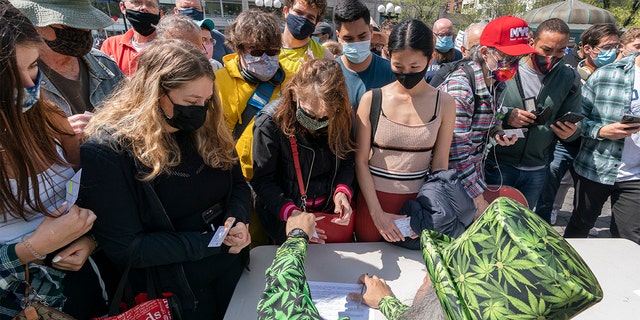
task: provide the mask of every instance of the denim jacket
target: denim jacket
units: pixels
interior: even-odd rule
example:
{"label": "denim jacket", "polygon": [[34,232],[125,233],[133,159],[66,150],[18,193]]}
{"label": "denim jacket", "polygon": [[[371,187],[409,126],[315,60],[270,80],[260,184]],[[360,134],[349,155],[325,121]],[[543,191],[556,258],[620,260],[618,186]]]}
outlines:
{"label": "denim jacket", "polygon": [[[116,63],[108,56],[102,52],[96,49],[92,49],[90,53],[82,57],[87,67],[89,75],[90,91],[90,98],[91,104],[95,107],[99,107],[101,103],[116,87],[121,80],[125,78],[121,71],[118,68]],[[68,102],[47,76],[42,73],[41,85],[44,96],[64,111],[67,116],[72,116],[72,111]]]}

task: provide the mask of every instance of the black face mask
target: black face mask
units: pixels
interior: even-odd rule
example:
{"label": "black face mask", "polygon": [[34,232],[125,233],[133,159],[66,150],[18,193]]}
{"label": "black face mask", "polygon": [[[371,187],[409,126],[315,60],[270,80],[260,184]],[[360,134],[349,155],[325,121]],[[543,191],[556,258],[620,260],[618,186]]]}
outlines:
{"label": "black face mask", "polygon": [[202,106],[185,106],[174,103],[168,95],[169,99],[173,104],[173,117],[169,118],[166,118],[167,123],[172,127],[183,131],[190,132],[196,131],[198,129],[203,125],[206,119],[206,114],[208,105],[208,101]]}
{"label": "black face mask", "polygon": [[160,15],[126,9],[125,17],[131,24],[134,30],[143,36],[148,36],[152,34],[156,31],[155,25],[157,25],[160,19]]}
{"label": "black face mask", "polygon": [[425,79],[425,75],[427,71],[427,67],[425,67],[422,71],[414,73],[403,74],[394,72],[394,74],[402,86],[409,90],[416,86],[419,82]]}
{"label": "black face mask", "polygon": [[374,54],[379,55],[377,56],[382,56],[382,54],[381,50],[378,50],[374,48],[373,47],[370,51]]}
{"label": "black face mask", "polygon": [[536,71],[543,75],[547,74],[559,63],[561,59],[554,56],[549,57],[540,55],[532,52],[531,56],[532,63]]}
{"label": "black face mask", "polygon": [[57,38],[53,41],[45,40],[45,42],[53,51],[63,55],[77,57],[82,57],[90,52],[93,44],[93,39],[90,30],[84,30],[72,28],[52,28]]}
{"label": "black face mask", "polygon": [[286,19],[287,27],[290,32],[294,38],[298,40],[302,40],[307,39],[315,31],[315,27],[314,23],[307,19],[296,15],[291,13],[289,13]]}

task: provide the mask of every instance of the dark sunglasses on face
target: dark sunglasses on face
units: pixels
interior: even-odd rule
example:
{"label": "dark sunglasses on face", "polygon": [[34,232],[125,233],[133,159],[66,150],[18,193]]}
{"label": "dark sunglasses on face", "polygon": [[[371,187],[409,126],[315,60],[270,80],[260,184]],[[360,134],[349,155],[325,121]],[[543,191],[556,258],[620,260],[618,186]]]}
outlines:
{"label": "dark sunglasses on face", "polygon": [[274,56],[279,54],[280,50],[280,48],[271,48],[269,49],[253,49],[248,51],[248,53],[252,56],[256,57],[260,57],[265,53],[269,56]]}

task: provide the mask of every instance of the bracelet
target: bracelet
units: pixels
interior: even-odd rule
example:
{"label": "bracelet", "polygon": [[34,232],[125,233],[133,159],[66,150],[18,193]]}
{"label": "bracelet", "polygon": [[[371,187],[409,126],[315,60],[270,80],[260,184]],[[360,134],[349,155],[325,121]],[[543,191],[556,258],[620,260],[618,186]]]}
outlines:
{"label": "bracelet", "polygon": [[44,255],[42,255],[35,250],[28,240],[29,239],[23,239],[22,242],[24,245],[28,250],[36,259],[41,260],[45,260],[47,256],[46,254]]}

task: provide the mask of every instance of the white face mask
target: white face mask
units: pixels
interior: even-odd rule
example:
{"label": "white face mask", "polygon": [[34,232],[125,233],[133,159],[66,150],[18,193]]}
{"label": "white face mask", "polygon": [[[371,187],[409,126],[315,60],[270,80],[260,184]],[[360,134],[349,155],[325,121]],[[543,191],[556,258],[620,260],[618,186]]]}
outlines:
{"label": "white face mask", "polygon": [[371,53],[370,49],[370,45],[371,41],[367,40],[365,41],[346,43],[342,43],[343,53],[347,60],[351,62],[356,64],[364,62]]}

